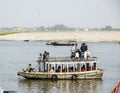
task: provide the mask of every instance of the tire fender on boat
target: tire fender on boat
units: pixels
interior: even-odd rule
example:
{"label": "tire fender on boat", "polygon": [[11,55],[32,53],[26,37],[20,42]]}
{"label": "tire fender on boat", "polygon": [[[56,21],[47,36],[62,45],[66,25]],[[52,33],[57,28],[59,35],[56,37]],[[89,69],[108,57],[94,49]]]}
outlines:
{"label": "tire fender on boat", "polygon": [[72,75],[71,79],[74,80],[78,79],[77,78],[77,75]]}
{"label": "tire fender on boat", "polygon": [[57,75],[52,75],[51,79],[53,80],[57,80],[58,79]]}

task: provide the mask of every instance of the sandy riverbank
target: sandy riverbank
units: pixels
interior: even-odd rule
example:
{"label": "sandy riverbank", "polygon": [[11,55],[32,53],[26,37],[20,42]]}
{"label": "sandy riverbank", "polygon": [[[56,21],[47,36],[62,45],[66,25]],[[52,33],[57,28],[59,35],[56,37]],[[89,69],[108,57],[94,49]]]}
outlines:
{"label": "sandy riverbank", "polygon": [[2,35],[0,36],[0,40],[6,40],[21,41],[25,40],[36,41],[75,41],[90,42],[120,42],[120,31],[43,31],[45,32],[41,31],[42,32],[38,31],[40,32],[31,32],[19,33],[6,35]]}

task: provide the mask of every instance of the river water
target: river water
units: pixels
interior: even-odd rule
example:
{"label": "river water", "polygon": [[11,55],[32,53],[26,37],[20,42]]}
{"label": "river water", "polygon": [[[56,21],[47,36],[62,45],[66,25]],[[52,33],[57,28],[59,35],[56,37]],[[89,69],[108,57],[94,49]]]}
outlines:
{"label": "river water", "polygon": [[[91,56],[96,56],[98,57],[100,61],[99,64],[99,68],[100,68],[104,69],[104,73],[102,79],[103,80],[78,80],[74,81],[70,80],[60,80],[56,81],[44,80],[29,80],[22,78],[24,77],[17,76],[17,72],[21,70],[27,66],[30,62],[34,68],[37,64],[36,60],[37,61],[39,54],[39,53],[43,53],[45,50],[49,52],[51,57],[57,57],[62,56],[60,57],[66,56],[70,56],[70,52],[71,46],[58,46],[46,45],[46,42],[22,42],[4,41],[0,41],[0,87],[1,87],[5,90],[12,90],[17,91],[20,93],[67,93],[111,93],[111,92],[116,85],[120,80],[120,45],[115,43],[93,43],[89,42],[87,43],[88,47],[91,52]],[[79,47],[81,43],[79,41],[78,45]]]}

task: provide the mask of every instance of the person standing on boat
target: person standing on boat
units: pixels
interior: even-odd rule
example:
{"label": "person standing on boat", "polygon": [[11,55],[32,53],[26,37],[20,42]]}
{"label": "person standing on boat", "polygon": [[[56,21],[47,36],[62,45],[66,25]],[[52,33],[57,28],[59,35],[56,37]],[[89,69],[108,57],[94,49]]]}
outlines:
{"label": "person standing on boat", "polygon": [[44,51],[43,56],[44,68],[44,73],[45,71],[45,65],[47,60],[49,56],[49,53],[46,51]]}
{"label": "person standing on boat", "polygon": [[48,61],[49,57],[49,52],[47,52],[46,57],[46,61]]}
{"label": "person standing on boat", "polygon": [[80,48],[81,52],[84,52],[88,50],[88,45],[87,47],[86,43],[82,43]]}
{"label": "person standing on boat", "polygon": [[78,62],[79,61],[81,57],[81,52],[79,48],[75,53],[75,58]]}
{"label": "person standing on boat", "polygon": [[78,51],[78,44],[76,42],[74,45],[75,48],[75,52]]}
{"label": "person standing on boat", "polygon": [[45,63],[47,55],[47,51],[44,51],[43,56],[43,60]]}
{"label": "person standing on boat", "polygon": [[75,48],[76,47],[72,46],[71,51],[71,59],[74,60],[75,56]]}
{"label": "person standing on boat", "polygon": [[80,48],[81,52],[81,59],[84,59],[85,56],[84,55],[87,50],[88,50],[88,45],[87,47],[86,43],[82,43]]}
{"label": "person standing on boat", "polygon": [[75,60],[78,61],[79,59],[79,48],[78,51],[75,52]]}
{"label": "person standing on boat", "polygon": [[40,66],[38,67],[39,73],[41,71],[41,67],[42,63],[40,62],[43,62],[43,55],[40,53],[38,64]]}
{"label": "person standing on boat", "polygon": [[77,43],[76,43],[72,46],[71,51],[71,59],[74,60],[75,58],[75,54],[78,49]]}

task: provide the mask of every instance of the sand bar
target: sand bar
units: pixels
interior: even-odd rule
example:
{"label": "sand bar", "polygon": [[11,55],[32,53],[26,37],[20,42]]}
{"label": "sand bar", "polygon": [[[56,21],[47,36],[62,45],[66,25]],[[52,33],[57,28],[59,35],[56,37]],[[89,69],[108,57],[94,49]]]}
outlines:
{"label": "sand bar", "polygon": [[85,42],[120,42],[120,31],[40,31],[38,32],[29,32],[19,33],[6,35],[2,35],[0,36],[0,40],[5,40],[20,41],[26,40],[33,41],[78,41],[82,42],[80,41]]}

